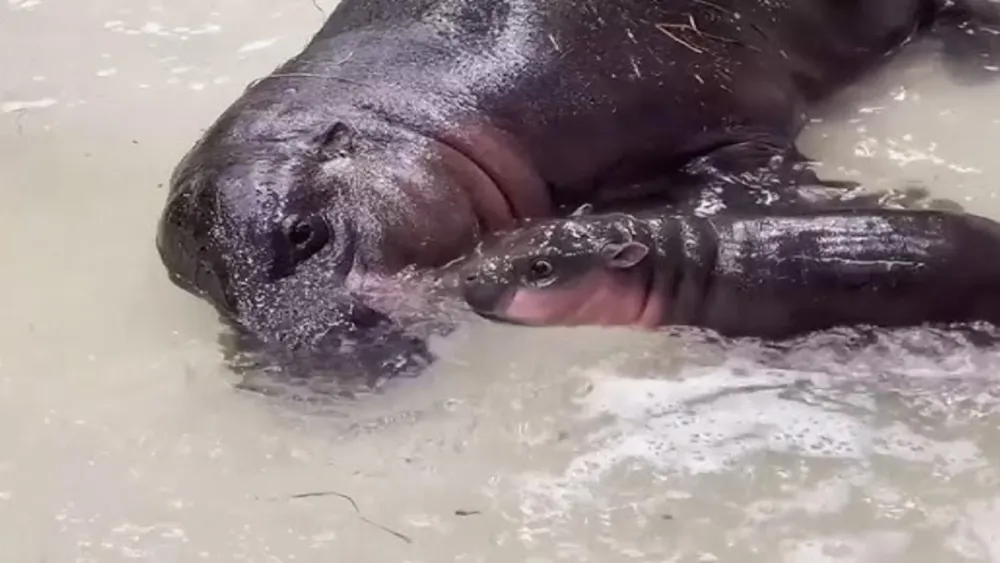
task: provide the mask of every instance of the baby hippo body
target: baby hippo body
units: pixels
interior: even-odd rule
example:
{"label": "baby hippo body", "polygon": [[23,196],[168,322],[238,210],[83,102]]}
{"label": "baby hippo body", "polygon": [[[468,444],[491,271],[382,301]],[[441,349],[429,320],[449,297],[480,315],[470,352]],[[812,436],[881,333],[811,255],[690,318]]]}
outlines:
{"label": "baby hippo body", "polygon": [[647,213],[641,214],[576,215],[568,218],[538,222],[498,240],[471,258],[462,271],[462,295],[477,314],[498,321],[535,326],[610,325],[651,328],[667,325],[689,325],[713,330],[725,336],[779,339],[839,326],[863,325],[889,327],[982,321],[1000,324],[1000,224],[979,216],[945,211],[867,210],[806,211],[765,216],[725,214],[704,218]]}

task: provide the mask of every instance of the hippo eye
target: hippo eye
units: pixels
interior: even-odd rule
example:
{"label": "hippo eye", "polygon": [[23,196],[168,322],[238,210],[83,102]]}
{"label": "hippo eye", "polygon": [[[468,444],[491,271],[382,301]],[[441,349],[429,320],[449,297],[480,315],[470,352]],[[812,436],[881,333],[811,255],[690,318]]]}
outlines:
{"label": "hippo eye", "polygon": [[309,222],[296,222],[289,231],[289,241],[294,246],[304,246],[308,245],[309,241],[313,239],[315,234],[314,228]]}
{"label": "hippo eye", "polygon": [[542,280],[548,277],[553,273],[554,269],[553,265],[548,260],[542,259],[534,259],[529,266],[529,270],[534,280]]}
{"label": "hippo eye", "polygon": [[286,218],[282,223],[279,236],[285,240],[278,246],[284,250],[279,251],[283,258],[279,258],[276,264],[276,277],[284,277],[291,274],[296,266],[309,259],[329,244],[332,238],[332,232],[330,226],[322,215],[314,214],[302,217],[293,215]]}

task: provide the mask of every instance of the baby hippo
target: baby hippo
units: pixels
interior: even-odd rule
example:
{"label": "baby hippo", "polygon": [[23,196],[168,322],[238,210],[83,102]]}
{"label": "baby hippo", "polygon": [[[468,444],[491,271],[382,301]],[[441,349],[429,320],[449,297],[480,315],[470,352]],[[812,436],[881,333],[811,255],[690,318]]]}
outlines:
{"label": "baby hippo", "polygon": [[666,325],[685,325],[711,329],[724,336],[781,339],[838,326],[864,325],[890,327],[983,321],[1000,324],[1000,224],[979,216],[945,211],[872,209],[786,212],[770,215],[721,214],[705,218],[657,213],[588,215],[583,207],[570,218],[539,221],[481,248],[461,269],[461,291],[466,302],[480,316],[497,321],[534,326],[611,325],[650,328]]}

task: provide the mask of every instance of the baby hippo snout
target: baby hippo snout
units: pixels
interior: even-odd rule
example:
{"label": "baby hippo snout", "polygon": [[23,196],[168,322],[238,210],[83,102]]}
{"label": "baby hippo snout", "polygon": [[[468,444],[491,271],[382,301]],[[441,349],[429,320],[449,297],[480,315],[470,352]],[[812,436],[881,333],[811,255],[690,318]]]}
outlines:
{"label": "baby hippo snout", "polygon": [[463,275],[461,291],[463,299],[476,313],[488,313],[497,312],[503,308],[507,293],[505,286],[475,272],[471,272]]}

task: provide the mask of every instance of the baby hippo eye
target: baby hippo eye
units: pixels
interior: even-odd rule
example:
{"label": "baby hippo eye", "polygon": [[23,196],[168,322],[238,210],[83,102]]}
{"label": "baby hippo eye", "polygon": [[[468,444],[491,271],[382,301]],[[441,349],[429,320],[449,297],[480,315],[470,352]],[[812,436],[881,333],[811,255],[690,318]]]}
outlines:
{"label": "baby hippo eye", "polygon": [[554,270],[553,265],[548,260],[542,259],[534,259],[529,266],[529,267],[532,278],[536,280],[541,280],[550,276]]}

